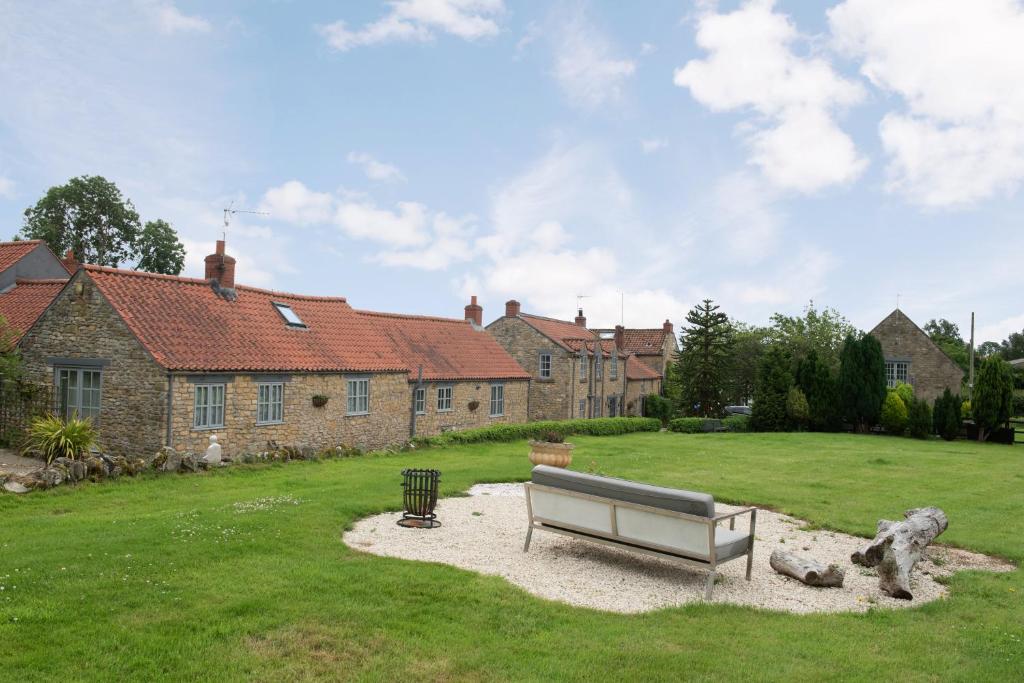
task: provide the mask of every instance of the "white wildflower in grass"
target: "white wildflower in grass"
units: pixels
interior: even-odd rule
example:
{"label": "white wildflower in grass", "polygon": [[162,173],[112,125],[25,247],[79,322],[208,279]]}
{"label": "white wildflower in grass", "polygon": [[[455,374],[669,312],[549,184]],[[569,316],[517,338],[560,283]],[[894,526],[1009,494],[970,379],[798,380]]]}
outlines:
{"label": "white wildflower in grass", "polygon": [[252,501],[233,503],[232,508],[236,514],[241,514],[263,511],[270,511],[280,507],[291,505],[298,505],[303,501],[290,495],[286,494],[281,496],[275,496],[259,498]]}

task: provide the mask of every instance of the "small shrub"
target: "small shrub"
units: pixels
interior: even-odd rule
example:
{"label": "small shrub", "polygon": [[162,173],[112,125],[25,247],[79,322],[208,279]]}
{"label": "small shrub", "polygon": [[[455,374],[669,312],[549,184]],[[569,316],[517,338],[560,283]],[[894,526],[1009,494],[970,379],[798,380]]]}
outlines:
{"label": "small shrub", "polygon": [[658,394],[649,394],[644,401],[644,417],[655,418],[661,421],[662,425],[667,424],[672,415],[672,402]]}
{"label": "small shrub", "polygon": [[942,396],[936,399],[933,414],[934,432],[947,441],[955,440],[960,434],[962,425],[961,410],[962,403],[959,395],[954,395],[947,387]]}
{"label": "small shrub", "polygon": [[77,460],[87,453],[96,444],[97,436],[91,420],[74,418],[65,421],[54,415],[34,419],[29,427],[22,450],[26,454],[33,454],[43,458],[49,465],[55,458],[62,457]]}
{"label": "small shrub", "polygon": [[903,400],[895,390],[890,390],[887,394],[882,406],[880,422],[887,433],[896,436],[902,435],[906,429],[908,418],[908,412],[907,407]]}
{"label": "small shrub", "polygon": [[542,434],[539,440],[548,443],[560,444],[565,442],[565,436],[560,432],[552,430],[553,431],[548,431]]}
{"label": "small shrub", "polygon": [[1024,417],[1024,389],[1019,389],[1015,390],[1014,389],[1012,411],[1013,416],[1020,417]]}
{"label": "small shrub", "polygon": [[908,412],[907,429],[912,437],[920,439],[927,439],[932,430],[932,412],[930,407],[926,401],[914,399],[911,404]]}
{"label": "small shrub", "polygon": [[730,432],[746,432],[750,431],[750,417],[746,415],[732,415],[723,419],[722,422],[723,426]]}
{"label": "small shrub", "polygon": [[913,386],[909,384],[901,382],[898,382],[894,388],[893,391],[898,394],[903,401],[905,406],[909,409],[915,397]]}
{"label": "small shrub", "polygon": [[961,417],[964,419],[970,419],[973,417],[972,412],[972,408],[970,400],[964,400],[961,406]]}
{"label": "small shrub", "polygon": [[705,419],[696,417],[684,417],[670,420],[668,429],[673,432],[686,433],[703,433]]}
{"label": "small shrub", "polygon": [[564,436],[575,435],[610,436],[638,432],[658,432],[661,428],[661,420],[653,418],[629,417],[579,419],[560,421],[541,421],[528,423],[506,424],[460,431],[453,431],[430,437],[418,437],[413,440],[415,447],[433,446],[442,447],[452,445],[488,442],[507,442],[528,439],[537,439],[547,432],[555,431]]}
{"label": "small shrub", "polygon": [[787,396],[786,409],[787,415],[798,431],[802,431],[807,428],[810,418],[810,409],[807,399],[802,390],[794,386],[790,388]]}

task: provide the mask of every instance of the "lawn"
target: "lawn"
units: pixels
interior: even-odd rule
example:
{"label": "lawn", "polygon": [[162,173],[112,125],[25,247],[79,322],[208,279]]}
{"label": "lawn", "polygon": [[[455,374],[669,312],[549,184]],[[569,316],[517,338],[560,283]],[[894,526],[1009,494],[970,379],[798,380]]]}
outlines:
{"label": "lawn", "polygon": [[[585,610],[537,599],[501,580],[456,569],[364,555],[344,547],[339,535],[356,518],[399,506],[399,470],[412,465],[441,468],[445,495],[458,494],[474,482],[521,480],[528,476],[527,447],[521,442],[332,461],[239,467],[210,474],[152,477],[0,499],[0,678],[20,680],[414,680],[779,679],[1020,680],[1024,675],[1024,574],[960,573],[951,580],[952,598],[908,610],[800,617],[712,603],[631,616]],[[577,437],[574,468],[713,492],[723,502],[763,504],[847,532],[871,536],[878,517],[898,517],[905,508],[930,504],[944,507],[951,521],[943,542],[1024,561],[1024,447],[842,435],[675,434],[648,433],[616,437]]]}

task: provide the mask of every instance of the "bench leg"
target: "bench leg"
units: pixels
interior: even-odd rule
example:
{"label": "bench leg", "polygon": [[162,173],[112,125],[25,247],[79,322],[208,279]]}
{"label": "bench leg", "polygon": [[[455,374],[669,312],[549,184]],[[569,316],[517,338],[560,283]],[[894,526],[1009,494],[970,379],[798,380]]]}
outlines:
{"label": "bench leg", "polygon": [[531,541],[533,529],[532,525],[528,527],[528,528],[523,551],[524,553],[528,552]]}
{"label": "bench leg", "polygon": [[715,581],[716,576],[716,572],[713,570],[710,571],[706,580],[705,591],[704,597],[705,601],[711,601],[712,597],[712,593]]}
{"label": "bench leg", "polygon": [[745,577],[747,581],[751,580],[752,569],[753,555],[753,543],[751,543],[751,547],[747,555],[747,559],[746,572]]}

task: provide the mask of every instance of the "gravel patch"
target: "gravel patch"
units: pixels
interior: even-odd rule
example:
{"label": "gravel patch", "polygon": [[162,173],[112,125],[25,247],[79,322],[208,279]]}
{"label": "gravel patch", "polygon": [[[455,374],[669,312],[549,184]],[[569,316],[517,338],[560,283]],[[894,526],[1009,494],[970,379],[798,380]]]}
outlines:
{"label": "gravel patch", "polygon": [[[344,542],[355,549],[382,556],[442,563],[503,578],[540,597],[583,607],[623,613],[637,613],[701,601],[707,572],[664,560],[536,530],[528,553],[522,553],[527,521],[522,484],[480,484],[469,489],[470,496],[440,500],[436,511],[443,526],[429,531],[396,526],[401,513],[387,513],[360,520],[344,537]],[[933,545],[915,570],[913,582],[914,601],[897,600],[878,591],[876,571],[853,565],[849,556],[865,542],[862,538],[828,531],[804,529],[806,522],[759,508],[752,581],[744,580],[745,560],[739,559],[720,565],[713,601],[796,613],[866,611],[872,607],[905,608],[948,596],[948,590],[935,580],[961,570],[1013,571],[1014,565],[985,555]],[[845,567],[846,576],[843,588],[814,588],[778,574],[769,565],[768,557],[776,547]],[[737,508],[718,504],[719,512]]]}

